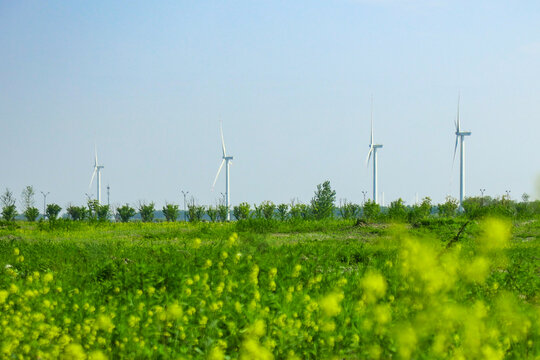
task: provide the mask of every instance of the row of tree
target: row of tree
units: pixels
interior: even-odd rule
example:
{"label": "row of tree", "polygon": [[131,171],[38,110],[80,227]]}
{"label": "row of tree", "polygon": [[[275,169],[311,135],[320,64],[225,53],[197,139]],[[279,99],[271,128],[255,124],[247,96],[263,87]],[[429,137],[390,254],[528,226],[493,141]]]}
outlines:
{"label": "row of tree", "polygon": [[[328,180],[317,186],[314,196],[309,204],[298,203],[293,201],[289,204],[275,204],[269,200],[252,206],[244,202],[232,208],[232,217],[237,220],[261,219],[285,221],[291,219],[317,220],[335,217],[346,219],[362,218],[368,221],[394,221],[415,223],[423,219],[434,216],[443,217],[452,217],[458,215],[458,200],[449,196],[444,203],[435,206],[429,197],[424,198],[420,204],[407,207],[401,198],[392,202],[386,209],[371,201],[367,201],[363,206],[342,200],[337,208],[335,204],[336,192],[332,190]],[[112,211],[108,205],[101,205],[95,200],[89,200],[86,206],[78,206],[70,205],[66,207],[66,215],[73,221],[109,221],[113,216],[116,221],[127,222],[138,214],[142,222],[151,222],[155,220],[156,209],[154,203],[147,204],[140,202],[136,208],[126,204]],[[465,216],[477,217],[489,214],[503,216],[525,218],[540,214],[540,201],[530,202],[528,196],[524,195],[521,202],[515,202],[506,197],[499,198],[483,197],[471,197],[466,199],[463,204]],[[229,210],[224,204],[209,207],[198,205],[192,198],[184,215],[184,220],[195,222],[206,220],[213,221],[227,221]],[[40,214],[33,201],[34,189],[28,185],[21,194],[22,214],[28,221],[35,221]],[[2,205],[2,219],[8,222],[14,221],[17,215],[16,200],[11,191],[7,189],[0,197]],[[166,221],[177,221],[181,213],[178,205],[166,203],[161,210]],[[44,216],[50,221],[56,221],[62,209],[58,204],[47,204]]]}

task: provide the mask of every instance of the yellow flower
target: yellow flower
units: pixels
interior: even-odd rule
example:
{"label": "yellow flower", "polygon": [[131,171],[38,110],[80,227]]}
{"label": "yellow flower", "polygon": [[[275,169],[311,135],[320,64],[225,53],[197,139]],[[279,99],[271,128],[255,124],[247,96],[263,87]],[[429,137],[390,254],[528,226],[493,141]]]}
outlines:
{"label": "yellow flower", "polygon": [[3,304],[6,300],[9,294],[8,291],[4,290],[0,290],[0,304]]}
{"label": "yellow flower", "polygon": [[97,319],[97,323],[98,328],[107,332],[112,332],[115,327],[110,317],[106,315],[99,315]]}
{"label": "yellow flower", "polygon": [[51,273],[46,273],[43,277],[43,281],[46,283],[51,282],[53,279],[53,274]]}
{"label": "yellow flower", "polygon": [[220,346],[214,346],[209,353],[208,358],[208,360],[223,360],[225,359],[225,355],[223,351]]}
{"label": "yellow flower", "polygon": [[103,354],[104,353],[99,350],[94,350],[96,351],[91,352],[88,357],[88,360],[107,360],[107,356]]}
{"label": "yellow flower", "polygon": [[375,301],[386,293],[387,285],[385,278],[381,274],[377,272],[368,272],[361,281],[361,286],[364,290],[365,298],[366,296],[366,301],[371,302]]}
{"label": "yellow flower", "polygon": [[340,303],[344,297],[342,293],[330,293],[323,298],[319,301],[319,305],[324,314],[328,317],[332,317],[337,315],[341,312],[341,308]]}
{"label": "yellow flower", "polygon": [[17,256],[21,253],[20,252],[18,248],[14,248],[13,253],[16,257]]}
{"label": "yellow flower", "polygon": [[66,346],[62,358],[66,360],[85,360],[86,356],[82,346],[78,344],[74,343],[73,343]]}

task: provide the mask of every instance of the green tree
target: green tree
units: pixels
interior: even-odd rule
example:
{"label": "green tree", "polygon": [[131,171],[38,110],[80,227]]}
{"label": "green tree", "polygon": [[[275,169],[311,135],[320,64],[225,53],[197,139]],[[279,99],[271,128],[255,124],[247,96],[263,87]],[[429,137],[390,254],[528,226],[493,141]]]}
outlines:
{"label": "green tree", "polygon": [[406,219],[407,215],[407,211],[403,201],[400,197],[398,200],[391,202],[388,212],[388,214],[389,218],[395,221],[403,221]]}
{"label": "green tree", "polygon": [[46,215],[49,220],[49,221],[53,222],[58,219],[57,218],[59,214],[62,209],[58,204],[53,203],[49,204],[48,204],[46,208]]}
{"label": "green tree", "polygon": [[125,223],[129,221],[136,213],[135,209],[129,206],[129,204],[126,204],[122,206],[118,208],[117,208],[116,212],[121,221]]}
{"label": "green tree", "polygon": [[218,216],[221,222],[227,221],[227,218],[229,213],[229,209],[226,205],[222,203],[223,204],[219,204],[217,208]]}
{"label": "green tree", "polygon": [[190,222],[194,222],[194,223],[202,221],[203,217],[205,213],[205,207],[196,204],[194,199],[192,198],[189,204],[188,205],[188,219]]}
{"label": "green tree", "polygon": [[179,213],[179,207],[178,205],[170,204],[166,203],[164,207],[162,209],[164,215],[166,219],[166,221],[173,222],[177,220]]}
{"label": "green tree", "polygon": [[2,204],[2,217],[5,221],[9,222],[13,222],[17,215],[16,202],[15,198],[10,190],[7,187],[5,191],[0,197],[0,201]]}
{"label": "green tree", "polygon": [[346,200],[341,200],[340,202],[340,206],[338,210],[340,215],[343,219],[353,219],[358,217],[360,212],[361,207],[359,205],[351,203]]}
{"label": "green tree", "polygon": [[210,205],[206,210],[206,212],[211,221],[214,222],[218,219],[218,208]]}
{"label": "green tree", "polygon": [[28,207],[24,212],[23,214],[27,220],[27,221],[32,222],[34,222],[37,218],[39,215],[39,210],[35,207]]}
{"label": "green tree", "polygon": [[446,199],[445,203],[441,204],[438,205],[439,215],[443,217],[451,217],[455,216],[458,206],[458,200],[450,196],[447,196]]}
{"label": "green tree", "polygon": [[311,206],[313,213],[314,218],[317,219],[331,218],[333,215],[336,192],[332,190],[329,181],[325,181],[324,183],[317,185],[317,189],[314,196],[311,201]]}
{"label": "green tree", "polygon": [[408,214],[409,222],[411,223],[415,223],[419,221],[420,220],[427,218],[431,213],[432,206],[431,203],[431,198],[427,197],[425,197],[422,201],[420,205],[413,205]]}
{"label": "green tree", "polygon": [[369,200],[364,204],[363,209],[363,214],[364,218],[368,221],[374,221],[379,217],[381,210],[379,205],[373,201]]}
{"label": "green tree", "polygon": [[155,205],[152,201],[150,204],[146,204],[141,202],[139,205],[138,209],[141,217],[142,222],[152,222],[154,218]]}
{"label": "green tree", "polygon": [[250,216],[250,211],[251,211],[249,203],[243,202],[238,205],[239,206],[234,206],[233,210],[233,214],[236,219],[239,220],[245,220],[249,218]]}
{"label": "green tree", "polygon": [[77,206],[69,205],[66,209],[67,214],[69,215],[72,220],[76,221],[85,219],[87,214],[87,210],[86,207],[82,206]]}
{"label": "green tree", "polygon": [[287,204],[282,203],[277,206],[277,212],[279,220],[284,221],[287,219],[288,215],[288,213],[289,205]]}
{"label": "green tree", "polygon": [[276,207],[274,203],[270,201],[266,201],[262,202],[260,206],[261,206],[262,214],[263,215],[265,219],[272,219],[274,216],[274,212],[275,214]]}

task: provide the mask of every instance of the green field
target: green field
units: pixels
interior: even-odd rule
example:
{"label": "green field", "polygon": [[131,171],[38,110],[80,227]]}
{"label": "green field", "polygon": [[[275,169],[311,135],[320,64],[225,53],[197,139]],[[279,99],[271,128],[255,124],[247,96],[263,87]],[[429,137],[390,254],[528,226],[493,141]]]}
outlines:
{"label": "green field", "polygon": [[15,226],[0,228],[0,358],[79,359],[147,358],[168,359],[288,359],[441,358],[464,359],[540,358],[540,220],[531,220],[512,223],[494,219],[471,221],[456,238],[467,220],[457,218],[448,220],[431,220],[415,226],[383,224],[362,224],[341,220],[289,222],[247,221],[228,223],[104,223],[66,222],[52,229],[46,224],[20,222]]}

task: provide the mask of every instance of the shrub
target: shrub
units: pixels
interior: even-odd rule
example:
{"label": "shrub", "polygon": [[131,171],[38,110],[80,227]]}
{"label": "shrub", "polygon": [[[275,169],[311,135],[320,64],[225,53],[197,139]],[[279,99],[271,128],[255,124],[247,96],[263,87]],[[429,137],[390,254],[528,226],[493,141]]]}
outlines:
{"label": "shrub", "polygon": [[311,201],[311,206],[314,218],[317,219],[322,219],[329,218],[333,217],[334,205],[336,195],[335,191],[331,189],[329,180],[324,182],[324,183],[317,185],[317,189],[314,196]]}
{"label": "shrub", "polygon": [[155,205],[152,201],[150,204],[146,204],[142,203],[139,204],[139,210],[138,208],[141,218],[142,222],[152,222],[154,218]]}
{"label": "shrub", "polygon": [[276,205],[273,202],[269,201],[263,201],[260,206],[262,211],[262,215],[263,215],[265,219],[271,219],[274,217],[274,213],[276,209]]}
{"label": "shrub", "polygon": [[220,204],[217,208],[218,216],[221,222],[222,221],[228,221],[229,208],[224,204]]}
{"label": "shrub", "polygon": [[71,219],[75,221],[79,220],[83,220],[85,219],[87,215],[87,211],[86,207],[82,206],[75,206],[71,205],[66,208],[67,215],[68,214],[69,215]]}
{"label": "shrub", "polygon": [[170,204],[166,204],[162,209],[164,215],[166,219],[166,221],[173,222],[177,220],[179,213],[179,207],[178,205]]}
{"label": "shrub", "polygon": [[364,218],[368,221],[372,221],[376,220],[379,216],[381,211],[380,206],[372,200],[369,200],[364,204],[363,209],[363,214]]}
{"label": "shrub", "polygon": [[284,221],[287,219],[288,215],[288,211],[289,205],[287,204],[279,204],[277,207],[278,218],[282,221]]}
{"label": "shrub", "polygon": [[27,221],[32,222],[34,222],[40,214],[38,209],[35,207],[27,207],[23,214],[27,220]]}
{"label": "shrub", "polygon": [[388,212],[388,217],[393,220],[396,221],[403,221],[406,219],[407,215],[407,211],[402,199],[400,197],[399,199],[392,202],[391,203]]}
{"label": "shrub", "polygon": [[217,207],[209,206],[208,207],[206,211],[206,212],[211,221],[214,222],[217,220],[218,216],[218,211]]}
{"label": "shrub", "polygon": [[205,207],[203,206],[196,205],[194,200],[192,198],[192,200],[188,206],[188,218],[190,222],[199,222],[202,220],[205,213]]}
{"label": "shrub", "polygon": [[445,203],[441,204],[438,205],[439,215],[443,217],[451,217],[455,216],[458,206],[458,200],[450,196],[447,196],[446,199]]}
{"label": "shrub", "polygon": [[233,213],[234,217],[238,220],[245,220],[249,218],[250,214],[250,206],[247,202],[243,202],[233,208]]}
{"label": "shrub", "polygon": [[46,208],[46,215],[49,220],[54,222],[57,218],[62,208],[58,205],[54,203],[50,203],[52,204],[48,204]]}
{"label": "shrub", "polygon": [[340,201],[340,206],[338,210],[341,217],[341,218],[346,219],[351,219],[356,218],[359,216],[361,207],[358,205],[352,203],[345,200]]}
{"label": "shrub", "polygon": [[127,204],[124,205],[124,206],[117,208],[116,212],[121,221],[125,223],[129,221],[136,213],[135,209],[131,207]]}

